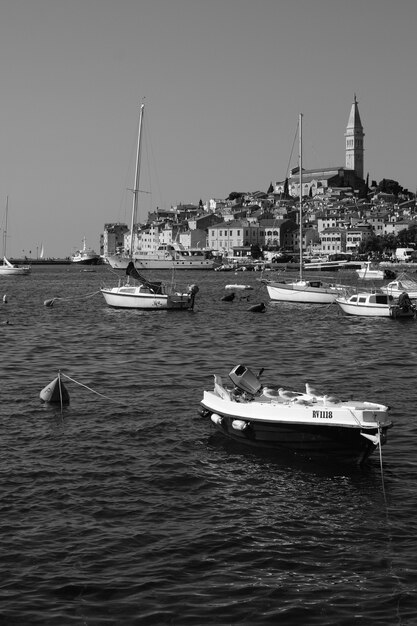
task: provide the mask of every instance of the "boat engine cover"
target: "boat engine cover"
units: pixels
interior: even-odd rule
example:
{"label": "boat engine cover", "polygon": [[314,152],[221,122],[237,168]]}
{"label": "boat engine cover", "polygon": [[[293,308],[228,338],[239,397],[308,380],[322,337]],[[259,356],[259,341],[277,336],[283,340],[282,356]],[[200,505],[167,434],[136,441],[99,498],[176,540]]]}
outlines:
{"label": "boat engine cover", "polygon": [[240,365],[234,367],[229,374],[230,378],[235,385],[237,387],[241,390],[249,393],[253,395],[260,391],[262,385],[258,377],[248,368],[244,365],[240,364]]}

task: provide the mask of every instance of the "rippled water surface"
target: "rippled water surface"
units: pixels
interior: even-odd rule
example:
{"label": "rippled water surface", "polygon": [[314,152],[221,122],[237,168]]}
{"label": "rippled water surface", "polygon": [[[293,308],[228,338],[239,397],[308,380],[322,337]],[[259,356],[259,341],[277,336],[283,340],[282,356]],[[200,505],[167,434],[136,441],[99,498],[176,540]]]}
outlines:
{"label": "rippled water surface", "polygon": [[[8,302],[0,304],[1,386],[0,529],[2,556],[0,563],[0,623],[6,625],[129,624],[222,625],[412,625],[417,623],[417,526],[416,389],[417,321],[344,317],[335,306],[272,305],[256,273],[184,272],[177,280],[200,285],[194,312],[137,312],[108,309],[98,291],[105,282],[116,282],[105,266],[88,273],[71,266],[34,268],[30,277],[0,277],[1,290]],[[376,453],[364,469],[325,466],[287,457],[275,457],[230,445],[197,415],[204,388],[211,388],[214,371],[224,377],[240,361],[256,370],[265,367],[264,382],[301,389],[307,381],[325,391],[389,404],[394,425],[380,459]],[[62,411],[39,402],[39,392],[60,372],[64,374],[72,403]],[[234,302],[221,302],[227,283],[250,283],[254,291],[237,292]],[[249,305],[263,300],[268,304],[265,314],[248,312]],[[45,299],[58,297],[53,307],[44,306]]]}

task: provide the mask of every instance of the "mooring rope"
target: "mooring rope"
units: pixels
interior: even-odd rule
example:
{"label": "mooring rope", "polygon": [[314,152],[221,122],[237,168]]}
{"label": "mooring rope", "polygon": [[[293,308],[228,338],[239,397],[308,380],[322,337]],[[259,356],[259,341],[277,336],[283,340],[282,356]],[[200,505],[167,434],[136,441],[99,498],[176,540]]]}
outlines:
{"label": "mooring rope", "polygon": [[63,376],[69,380],[82,387],[103,398],[124,406],[131,406],[126,403],[121,402],[111,397],[107,396],[106,395],[96,391],[90,387],[72,378],[65,374],[61,373],[61,376]]}

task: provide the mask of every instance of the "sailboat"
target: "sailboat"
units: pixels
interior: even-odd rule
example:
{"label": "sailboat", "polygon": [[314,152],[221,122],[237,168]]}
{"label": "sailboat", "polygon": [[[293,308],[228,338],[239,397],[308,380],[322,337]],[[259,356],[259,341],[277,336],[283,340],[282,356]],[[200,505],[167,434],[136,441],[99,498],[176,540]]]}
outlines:
{"label": "sailboat", "polygon": [[344,288],[318,280],[304,280],[303,273],[302,236],[303,236],[302,221],[302,203],[303,195],[302,178],[303,174],[302,163],[302,114],[300,114],[298,127],[299,143],[299,232],[299,276],[298,280],[291,281],[279,280],[262,280],[266,285],[269,296],[272,301],[278,301],[298,303],[309,303],[328,304],[334,302],[339,295],[344,292]]}
{"label": "sailboat", "polygon": [[[127,278],[125,282],[119,281],[118,287],[102,287],[101,291],[107,304],[112,307],[117,308],[159,310],[175,309],[180,310],[191,310],[194,305],[195,296],[198,290],[197,285],[191,285],[186,292],[178,292],[160,282],[153,282],[140,275],[135,267],[133,257],[133,236],[138,207],[139,187],[141,160],[142,131],[144,112],[144,103],[140,110],[135,179],[133,193],[130,246],[126,271]],[[129,282],[131,279],[136,280],[137,284]]]}
{"label": "sailboat", "polygon": [[31,270],[31,266],[19,266],[10,262],[7,258],[7,236],[8,214],[8,196],[7,196],[5,216],[5,227],[3,233],[3,261],[0,265],[0,275],[25,275],[29,274]]}

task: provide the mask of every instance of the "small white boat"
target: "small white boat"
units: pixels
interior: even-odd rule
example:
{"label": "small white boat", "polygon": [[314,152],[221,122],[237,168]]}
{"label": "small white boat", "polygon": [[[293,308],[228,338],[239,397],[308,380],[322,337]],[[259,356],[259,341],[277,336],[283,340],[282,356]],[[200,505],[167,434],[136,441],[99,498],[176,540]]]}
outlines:
{"label": "small white boat", "polygon": [[208,419],[223,435],[241,444],[276,451],[287,450],[311,459],[362,464],[378,447],[386,443],[388,430],[393,424],[388,418],[389,408],[385,405],[367,401],[345,399],[319,394],[307,384],[305,393],[274,387],[263,386],[259,377],[244,365],[238,365],[228,375],[234,387],[226,387],[218,375],[214,375],[214,390],[204,391],[200,412],[203,417]]}
{"label": "small white boat", "polygon": [[327,304],[333,303],[337,297],[345,292],[345,287],[317,280],[308,280],[302,279],[297,281],[287,282],[285,280],[279,281],[270,280],[265,282],[269,296],[272,301],[276,301],[298,303]]}
{"label": "small white boat", "polygon": [[408,304],[404,306],[399,304],[392,295],[378,291],[366,292],[365,291],[350,295],[342,296],[336,299],[336,302],[345,313],[349,315],[372,317],[410,318],[416,317],[416,307]]}
{"label": "small white boat", "polygon": [[6,256],[7,254],[6,247],[7,249],[7,238],[8,216],[8,197],[7,197],[5,213],[5,227],[3,231],[3,260],[0,266],[0,275],[7,276],[26,275],[31,272],[31,267],[26,265],[19,265],[11,263]]}
{"label": "small white boat", "polygon": [[25,275],[29,274],[31,271],[31,267],[22,265],[22,266],[15,264],[10,263],[4,255],[3,262],[0,266],[0,275],[8,276]]}
{"label": "small white boat", "polygon": [[229,289],[248,290],[253,290],[253,288],[251,285],[245,284],[229,284],[225,286],[225,289]]}
{"label": "small white boat", "polygon": [[[100,290],[106,302],[110,307],[117,308],[151,310],[192,310],[194,306],[195,297],[198,291],[198,287],[192,284],[186,292],[180,292],[170,289],[161,282],[153,282],[146,279],[138,273],[131,261],[126,271],[128,277],[126,282],[123,283],[120,281],[118,286],[112,287],[105,287]],[[136,279],[140,284],[131,284],[130,278]]]}
{"label": "small white boat", "polygon": [[417,281],[410,277],[405,273],[400,275],[397,279],[380,288],[382,292],[392,295],[394,298],[398,298],[405,291],[411,299],[417,299]]}
{"label": "small white boat", "polygon": [[369,280],[382,280],[388,278],[395,278],[395,273],[391,270],[381,269],[370,261],[366,261],[360,269],[356,269],[357,274],[360,279]]}

